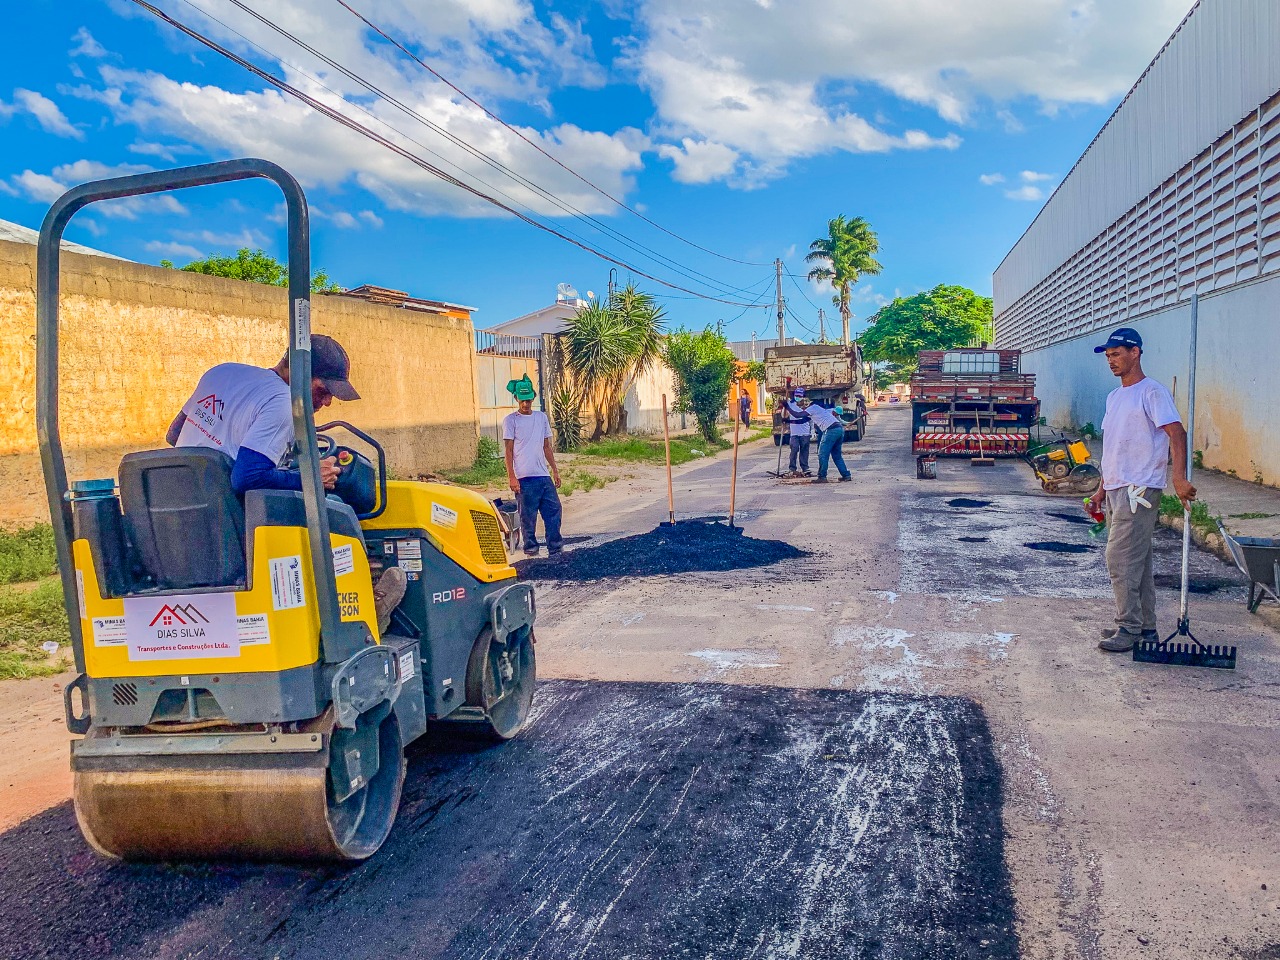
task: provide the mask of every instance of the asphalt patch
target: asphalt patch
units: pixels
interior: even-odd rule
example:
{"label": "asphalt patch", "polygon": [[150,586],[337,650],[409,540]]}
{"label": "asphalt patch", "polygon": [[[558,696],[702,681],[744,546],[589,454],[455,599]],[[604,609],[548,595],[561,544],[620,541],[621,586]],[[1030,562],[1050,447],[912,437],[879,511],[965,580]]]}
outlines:
{"label": "asphalt patch", "polygon": [[411,754],[399,820],[380,854],[350,869],[236,865],[128,865],[98,857],[81,838],[67,803],[0,835],[0,939],[5,956],[75,958],[195,957],[205,960],[360,960],[404,956],[459,960],[509,957],[659,960],[679,956],[734,960],[748,956],[925,960],[1017,957],[1018,946],[1001,823],[1001,773],[982,709],[966,699],[716,685],[631,684],[560,681],[541,685],[531,728],[511,743],[479,751],[432,739]]}
{"label": "asphalt patch", "polygon": [[1023,546],[1032,550],[1068,554],[1081,554],[1093,551],[1097,548],[1088,544],[1068,543],[1057,541],[1024,542]]}
{"label": "asphalt patch", "polygon": [[1057,512],[1050,512],[1048,516],[1070,523],[1078,525],[1093,526],[1095,522],[1089,517],[1080,515]]}
{"label": "asphalt patch", "polygon": [[[1188,577],[1188,592],[1192,594],[1205,595],[1212,594],[1237,586],[1237,581],[1225,578],[1199,577]],[[1180,591],[1181,587],[1181,574],[1157,574],[1154,578],[1155,586]]]}
{"label": "asphalt patch", "polygon": [[592,581],[613,577],[643,577],[713,571],[727,571],[765,566],[809,556],[807,552],[783,541],[754,539],[745,535],[740,527],[729,528],[727,524],[697,520],[678,520],[675,525],[664,524],[647,533],[612,540],[597,546],[581,548],[552,557],[527,559],[513,564],[522,578],[535,580]]}
{"label": "asphalt patch", "polygon": [[971,543],[981,543],[988,542],[990,538],[988,537],[966,536],[961,536],[956,538],[955,538],[958,542]]}
{"label": "asphalt patch", "polygon": [[955,498],[947,501],[948,506],[969,509],[984,508],[992,505],[992,501],[966,498]]}

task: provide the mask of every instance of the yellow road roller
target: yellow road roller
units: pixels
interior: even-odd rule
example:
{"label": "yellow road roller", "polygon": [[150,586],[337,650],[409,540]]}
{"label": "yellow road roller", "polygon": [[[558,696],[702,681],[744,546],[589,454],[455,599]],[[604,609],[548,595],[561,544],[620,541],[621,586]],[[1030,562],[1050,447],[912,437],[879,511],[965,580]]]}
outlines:
{"label": "yellow road roller", "polygon": [[[310,261],[307,202],[297,181],[275,163],[242,159],[88,183],[71,189],[52,206],[40,233],[37,271],[37,413],[39,442],[78,676],[65,690],[71,745],[75,811],[85,837],[101,853],[130,860],[219,859],[354,861],[374,855],[393,828],[405,772],[404,747],[434,727],[502,741],[524,728],[535,691],[534,596],[508,563],[498,513],[481,495],[445,484],[389,481],[382,447],[343,421],[316,427],[311,400]],[[131,453],[122,459],[117,477],[67,480],[58,415],[59,251],[64,228],[76,211],[96,201],[262,177],[281,187],[288,213],[289,367],[295,456],[304,489],[233,491],[230,458],[218,450],[188,447]],[[379,633],[372,584],[388,565],[404,569],[409,585],[385,635]],[[335,494],[327,495],[320,481],[319,460],[331,454],[341,467]]]}

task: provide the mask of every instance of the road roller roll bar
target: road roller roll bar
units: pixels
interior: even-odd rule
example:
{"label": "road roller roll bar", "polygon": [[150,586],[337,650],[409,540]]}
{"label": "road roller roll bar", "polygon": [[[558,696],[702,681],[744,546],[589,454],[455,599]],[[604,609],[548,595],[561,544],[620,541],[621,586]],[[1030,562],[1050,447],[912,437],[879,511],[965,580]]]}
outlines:
{"label": "road roller roll bar", "polygon": [[289,330],[288,355],[292,417],[302,483],[310,552],[320,617],[320,651],[326,664],[341,664],[365,645],[367,631],[362,624],[341,621],[330,541],[330,529],[321,479],[311,396],[309,212],[304,194],[296,179],[278,165],[262,159],[244,158],[90,182],[71,188],[55,202],[44,219],[38,241],[36,308],[37,348],[36,405],[38,441],[77,671],[85,672],[84,650],[71,545],[74,534],[59,421],[59,301],[61,240],[67,224],[77,212],[91,203],[256,178],[269,179],[281,189],[287,205]]}

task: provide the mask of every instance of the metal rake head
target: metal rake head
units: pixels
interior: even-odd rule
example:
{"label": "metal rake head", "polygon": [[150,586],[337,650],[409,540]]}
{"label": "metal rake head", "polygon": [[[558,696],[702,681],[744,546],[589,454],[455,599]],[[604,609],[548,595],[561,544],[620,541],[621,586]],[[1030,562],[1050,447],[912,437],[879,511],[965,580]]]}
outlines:
{"label": "metal rake head", "polygon": [[[1188,621],[1182,620],[1176,631],[1163,641],[1144,640],[1135,644],[1132,653],[1134,661],[1167,665],[1230,669],[1236,668],[1237,650],[1236,646],[1207,646],[1200,643],[1190,631]],[[1181,636],[1188,642],[1172,642]]]}

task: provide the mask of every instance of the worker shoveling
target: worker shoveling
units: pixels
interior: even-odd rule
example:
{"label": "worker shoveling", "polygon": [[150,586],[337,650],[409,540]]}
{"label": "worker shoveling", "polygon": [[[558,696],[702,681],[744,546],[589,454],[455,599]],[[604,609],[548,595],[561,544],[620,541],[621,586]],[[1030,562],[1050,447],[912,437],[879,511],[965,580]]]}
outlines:
{"label": "worker shoveling", "polygon": [[807,552],[782,541],[755,539],[745,536],[741,528],[714,521],[690,519],[663,524],[648,533],[616,539],[595,547],[583,548],[568,552],[560,559],[535,559],[518,563],[517,568],[523,577],[533,580],[586,581],[610,577],[640,577],[735,570],[762,566],[808,556]]}
{"label": "worker shoveling", "polygon": [[[377,852],[395,821],[405,772],[404,745],[426,733],[428,720],[494,740],[510,739],[525,727],[535,688],[533,593],[508,563],[495,510],[481,495],[444,484],[389,481],[381,446],[342,421],[316,428],[313,414],[333,399],[357,400],[341,345],[310,332],[307,202],[290,174],[265,160],[236,160],[85,184],[68,192],[49,211],[39,241],[37,413],[42,460],[78,676],[64,692],[71,748],[76,816],[87,839],[102,853],[130,859],[360,860]],[[170,429],[171,448],[128,454],[116,478],[68,481],[58,422],[59,251],[63,230],[76,211],[93,202],[256,177],[273,180],[286,196],[289,228],[289,351],[274,369],[224,363],[209,371]],[[377,463],[332,438],[340,428],[375,452]],[[278,468],[270,455],[295,442],[293,469]]]}

